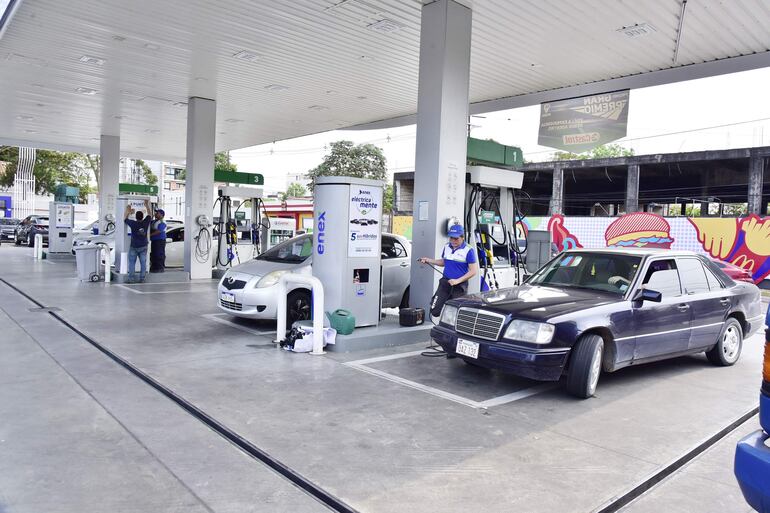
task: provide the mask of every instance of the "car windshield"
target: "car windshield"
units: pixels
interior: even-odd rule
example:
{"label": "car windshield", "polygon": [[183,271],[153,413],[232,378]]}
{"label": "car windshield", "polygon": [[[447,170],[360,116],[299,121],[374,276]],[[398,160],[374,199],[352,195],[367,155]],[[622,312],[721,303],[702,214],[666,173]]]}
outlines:
{"label": "car windshield", "polygon": [[604,253],[576,252],[569,252],[559,256],[537,272],[527,283],[538,285],[589,289],[623,295],[631,284],[639,268],[641,260],[640,256]]}
{"label": "car windshield", "polygon": [[279,244],[263,253],[256,258],[258,259],[276,262],[283,262],[300,263],[305,261],[312,253],[312,236],[304,236],[291,239]]}
{"label": "car windshield", "polygon": [[0,225],[14,225],[18,224],[18,220],[17,219],[9,218],[0,218]]}

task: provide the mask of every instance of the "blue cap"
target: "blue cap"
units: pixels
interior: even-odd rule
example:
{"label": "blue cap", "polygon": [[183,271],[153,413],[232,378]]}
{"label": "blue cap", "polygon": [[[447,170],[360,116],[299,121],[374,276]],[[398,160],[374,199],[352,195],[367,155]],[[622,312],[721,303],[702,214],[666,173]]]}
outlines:
{"label": "blue cap", "polygon": [[461,237],[464,235],[464,231],[462,226],[458,224],[451,226],[448,231],[447,235],[452,238]]}
{"label": "blue cap", "polygon": [[165,215],[165,211],[162,209],[156,209],[156,211],[155,212],[160,214],[163,218]]}

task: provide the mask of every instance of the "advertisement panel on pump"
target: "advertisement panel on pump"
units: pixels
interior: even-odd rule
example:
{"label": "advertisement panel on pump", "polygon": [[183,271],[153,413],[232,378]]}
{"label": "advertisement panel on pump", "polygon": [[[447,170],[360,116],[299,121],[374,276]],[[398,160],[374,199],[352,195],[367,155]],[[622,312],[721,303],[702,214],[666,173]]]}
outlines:
{"label": "advertisement panel on pump", "polygon": [[382,188],[352,184],[350,188],[349,215],[348,224],[349,228],[348,257],[371,257],[379,255],[381,250],[380,235],[381,230],[379,224],[381,219],[382,205]]}

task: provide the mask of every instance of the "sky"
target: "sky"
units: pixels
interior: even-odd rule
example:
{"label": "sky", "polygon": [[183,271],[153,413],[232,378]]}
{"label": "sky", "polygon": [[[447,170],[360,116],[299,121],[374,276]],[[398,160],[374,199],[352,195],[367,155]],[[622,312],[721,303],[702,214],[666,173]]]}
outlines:
{"label": "sky", "polygon": [[[770,145],[770,100],[767,93],[770,82],[770,68],[658,86],[630,90],[627,136],[615,143],[634,150],[636,155],[736,148]],[[265,175],[265,188],[267,193],[284,191],[288,184],[287,176],[305,172],[321,163],[330,142],[345,139],[360,143],[372,143],[384,149],[389,173],[414,170],[416,126],[411,125],[392,129],[361,131],[339,130],[231,151],[231,158],[240,171],[257,172]],[[537,145],[540,108],[535,106],[487,113],[471,117],[471,136],[482,139],[493,139],[503,144],[521,147],[527,161],[549,161],[556,150]]]}

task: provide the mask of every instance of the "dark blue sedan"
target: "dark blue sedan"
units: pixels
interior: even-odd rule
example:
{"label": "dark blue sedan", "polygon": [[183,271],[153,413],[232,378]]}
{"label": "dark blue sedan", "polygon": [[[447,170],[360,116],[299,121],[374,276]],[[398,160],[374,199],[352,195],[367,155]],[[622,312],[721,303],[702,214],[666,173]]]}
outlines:
{"label": "dark blue sedan", "polygon": [[469,364],[501,370],[536,380],[557,381],[565,374],[567,392],[585,399],[594,394],[601,372],[613,372],[628,366],[705,351],[710,362],[719,366],[732,366],[740,357],[743,339],[763,325],[759,290],[754,284],[734,281],[710,260],[690,252],[638,249],[605,249],[601,250],[575,250],[561,253],[537,272],[523,286],[472,295],[448,301],[444,307],[438,325],[432,328],[431,337],[451,356],[458,356]]}
{"label": "dark blue sedan", "polygon": [[[736,476],[746,501],[755,509],[763,513],[770,513],[770,434],[770,380],[770,330],[766,330],[764,355],[763,378],[761,389],[759,409],[761,429],[742,439],[737,445],[734,468]],[[770,311],[769,309],[765,323],[770,327]]]}

